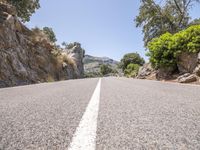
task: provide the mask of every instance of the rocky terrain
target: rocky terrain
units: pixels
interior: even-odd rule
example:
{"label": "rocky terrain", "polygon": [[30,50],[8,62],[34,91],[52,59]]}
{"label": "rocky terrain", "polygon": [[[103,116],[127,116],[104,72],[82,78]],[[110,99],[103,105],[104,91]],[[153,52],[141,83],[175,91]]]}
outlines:
{"label": "rocky terrain", "polygon": [[121,70],[117,68],[119,67],[118,66],[119,62],[107,57],[96,57],[88,55],[85,55],[84,59],[83,60],[85,73],[88,74],[86,73],[91,73],[98,74],[100,71],[100,66],[104,64],[104,65],[108,65],[109,66],[114,70],[117,70],[120,74]]}
{"label": "rocky terrain", "polygon": [[178,56],[177,60],[177,72],[171,72],[169,68],[169,70],[159,69],[157,70],[153,69],[153,68],[150,63],[144,64],[144,66],[140,68],[137,78],[141,79],[160,80],[168,80],[175,81],[181,83],[193,83],[200,84],[200,53],[189,53],[183,52],[182,54]]}
{"label": "rocky terrain", "polygon": [[28,84],[35,83],[56,81],[61,80],[78,78],[82,78],[84,73],[83,63],[84,51],[79,43],[73,43],[69,49],[59,49],[55,44],[51,43],[45,35],[40,31],[30,30],[19,21],[17,15],[15,8],[11,6],[6,4],[0,3],[0,87],[6,87],[11,86]]}

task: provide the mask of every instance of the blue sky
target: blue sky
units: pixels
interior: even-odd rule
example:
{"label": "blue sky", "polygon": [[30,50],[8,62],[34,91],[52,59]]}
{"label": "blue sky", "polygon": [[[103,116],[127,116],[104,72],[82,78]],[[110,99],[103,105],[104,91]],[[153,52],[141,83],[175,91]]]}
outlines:
{"label": "blue sky", "polygon": [[[95,56],[106,56],[112,58],[116,60],[120,60],[124,54],[132,52],[137,52],[143,57],[147,60],[145,56],[145,49],[143,46],[143,36],[140,28],[135,27],[134,19],[138,13],[139,10],[140,0],[58,0],[60,1],[52,0],[40,0],[41,8],[31,17],[31,21],[27,24],[30,28],[37,26],[41,28],[45,26],[52,27],[58,39],[58,43],[62,43],[64,41],[68,43],[73,42],[80,42],[85,50],[87,54]],[[192,18],[196,18],[200,17],[200,9],[199,5],[192,8],[191,14]]]}

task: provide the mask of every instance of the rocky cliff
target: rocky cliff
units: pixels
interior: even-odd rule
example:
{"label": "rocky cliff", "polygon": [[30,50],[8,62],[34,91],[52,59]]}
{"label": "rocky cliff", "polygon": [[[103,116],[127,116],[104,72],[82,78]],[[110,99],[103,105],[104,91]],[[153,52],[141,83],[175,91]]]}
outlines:
{"label": "rocky cliff", "polygon": [[48,39],[41,31],[34,31],[29,29],[25,26],[18,20],[15,8],[9,5],[4,4],[0,2],[0,87],[4,87],[11,86],[29,84],[34,83],[55,81],[62,80],[66,79],[79,78],[83,77],[84,70],[82,61],[84,56],[84,51],[79,43],[72,44],[70,48],[63,50],[58,48],[52,43]]}

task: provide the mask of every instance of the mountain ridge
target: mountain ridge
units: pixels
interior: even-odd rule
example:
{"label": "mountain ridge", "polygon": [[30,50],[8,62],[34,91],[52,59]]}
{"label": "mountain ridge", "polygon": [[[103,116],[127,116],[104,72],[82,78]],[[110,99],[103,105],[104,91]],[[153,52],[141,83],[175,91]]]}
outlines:
{"label": "mountain ridge", "polygon": [[93,74],[94,76],[98,76],[102,73],[100,73],[100,69],[101,65],[108,65],[111,69],[116,70],[118,71],[116,72],[121,72],[118,66],[120,62],[113,59],[105,56],[103,57],[91,56],[93,55],[86,54],[83,60],[84,66],[85,75],[86,74]]}

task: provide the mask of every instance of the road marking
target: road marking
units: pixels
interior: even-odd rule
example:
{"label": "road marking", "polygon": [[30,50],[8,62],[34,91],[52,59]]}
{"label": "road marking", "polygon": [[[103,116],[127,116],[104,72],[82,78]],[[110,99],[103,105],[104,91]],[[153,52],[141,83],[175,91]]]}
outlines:
{"label": "road marking", "polygon": [[101,79],[100,78],[93,94],[89,103],[84,114],[74,135],[71,143],[68,149],[69,150],[95,150],[96,148],[96,140],[97,122],[99,108],[100,94],[101,83]]}

